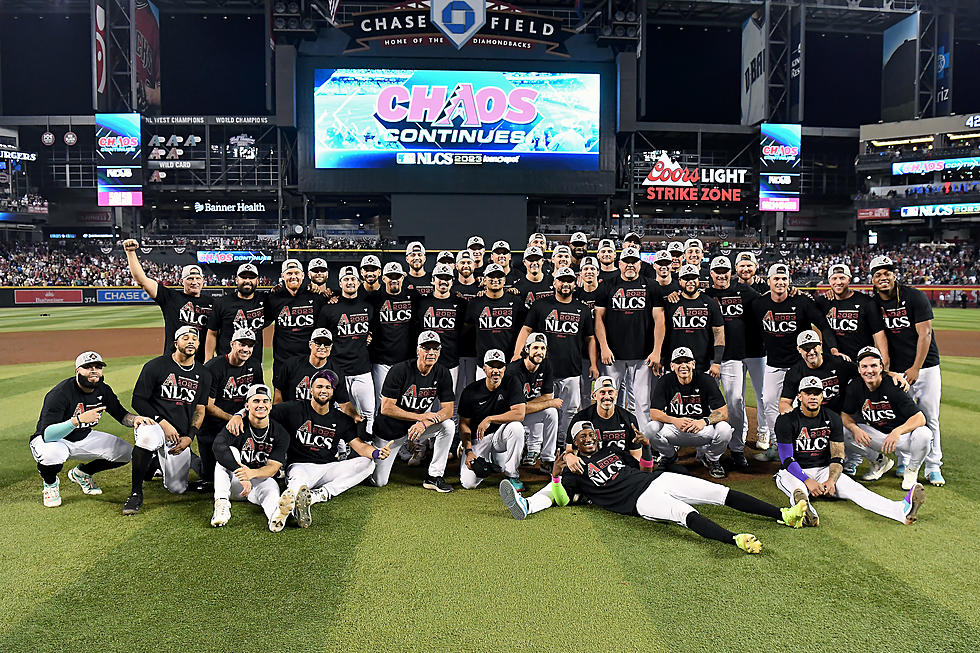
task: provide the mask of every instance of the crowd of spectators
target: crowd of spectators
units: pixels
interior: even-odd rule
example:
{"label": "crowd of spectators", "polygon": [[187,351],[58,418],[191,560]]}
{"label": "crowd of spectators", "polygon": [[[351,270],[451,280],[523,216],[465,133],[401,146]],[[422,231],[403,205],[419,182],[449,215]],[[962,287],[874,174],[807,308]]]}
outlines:
{"label": "crowd of spectators", "polygon": [[393,244],[376,236],[329,236],[293,237],[280,240],[274,237],[263,238],[251,237],[218,237],[214,236],[204,237],[147,235],[140,242],[145,246],[157,246],[192,247],[196,249],[227,250],[262,250],[315,248],[320,249],[377,249]]}
{"label": "crowd of spectators", "polygon": [[0,197],[0,210],[7,212],[25,212],[46,213],[48,208],[48,201],[39,195],[31,194],[26,194],[18,198],[16,197]]}

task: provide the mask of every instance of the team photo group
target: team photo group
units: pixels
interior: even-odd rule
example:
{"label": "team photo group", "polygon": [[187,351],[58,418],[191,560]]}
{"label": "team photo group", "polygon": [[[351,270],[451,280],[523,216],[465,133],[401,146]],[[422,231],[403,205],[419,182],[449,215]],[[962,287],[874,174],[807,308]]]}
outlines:
{"label": "team photo group", "polygon": [[[778,260],[764,267],[751,250],[712,256],[698,238],[672,242],[651,253],[639,234],[599,241],[593,256],[586,233],[553,247],[537,232],[514,257],[509,242],[473,236],[457,251],[429,252],[417,241],[387,262],[372,254],[332,272],[324,258],[284,260],[276,288],[259,290],[259,268],[248,262],[237,267],[236,287],[218,298],[203,294],[204,274],[200,265],[183,266],[181,288],[170,288],[144,273],[135,239],[123,243],[133,281],[159,306],[165,323],[163,354],[144,363],[127,409],[110,385],[112,362],[93,350],[77,354],[74,374],[47,392],[29,445],[42,481],[43,506],[60,507],[62,470],[86,494],[101,494],[96,474],[130,464],[133,482],[121,514],[136,515],[144,504],[144,486],[157,477],[169,493],[199,492],[213,499],[212,527],[227,525],[236,500],[259,505],[272,532],[312,526],[315,504],[330,501],[357,484],[384,488],[395,465],[426,466],[421,487],[438,492],[473,490],[492,477],[499,514],[524,519],[547,508],[576,502],[650,520],[676,523],[705,537],[757,554],[763,546],[753,533],[734,533],[697,512],[697,504],[725,506],[794,528],[819,525],[818,499],[846,499],[877,515],[912,525],[925,499],[924,485],[944,486],[939,418],[941,378],[929,299],[896,275],[896,261],[878,255],[864,271],[831,264],[825,290],[806,291],[793,285],[792,270]],[[770,474],[787,499],[781,507],[723,484],[729,473]],[[900,477],[904,497],[890,500],[868,486],[890,472]],[[134,431],[134,444],[98,429],[104,413]],[[263,370],[263,333],[272,326],[272,370]],[[758,427],[751,430],[745,403],[752,384]],[[860,279],[871,282],[867,294],[850,288]],[[704,467],[709,480],[693,475],[691,466]],[[693,463],[682,449],[696,450]]]}

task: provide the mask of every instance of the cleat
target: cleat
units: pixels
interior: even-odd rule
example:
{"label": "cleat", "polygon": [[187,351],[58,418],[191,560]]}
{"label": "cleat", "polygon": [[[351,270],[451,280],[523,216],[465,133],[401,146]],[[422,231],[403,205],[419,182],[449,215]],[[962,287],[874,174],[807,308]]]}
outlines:
{"label": "cleat", "polygon": [[140,493],[132,493],[126,501],[122,509],[122,514],[127,516],[134,515],[138,513],[143,504],[143,495]]}
{"label": "cleat", "polygon": [[423,445],[417,446],[408,460],[406,464],[410,467],[416,467],[421,465],[425,456],[426,448],[424,444]]}
{"label": "cleat", "polygon": [[524,483],[518,478],[506,478],[505,480],[512,484],[514,488],[517,492],[522,492],[526,489]]}
{"label": "cleat", "polygon": [[453,491],[452,486],[445,482],[444,477],[433,477],[429,476],[422,482],[422,487],[426,489],[433,490],[440,493],[448,493]]}
{"label": "cleat", "polygon": [[906,465],[899,463],[895,468],[894,473],[896,477],[901,478],[904,476],[906,469]]}
{"label": "cleat", "polygon": [[93,476],[82,471],[77,466],[68,472],[68,478],[80,486],[84,494],[89,495],[102,495],[102,490],[94,481]]}
{"label": "cleat", "polygon": [[918,470],[914,470],[908,467],[903,475],[901,485],[902,489],[907,491],[912,489],[917,482]]}
{"label": "cleat", "polygon": [[211,527],[222,527],[226,525],[230,519],[231,513],[231,507],[230,500],[226,499],[216,499],[214,502],[214,511],[210,521]]}
{"label": "cleat", "polygon": [[732,451],[730,457],[731,465],[733,471],[746,472],[751,468],[743,452],[736,452]]}
{"label": "cleat", "polygon": [[702,462],[709,471],[709,475],[713,478],[724,478],[728,476],[726,471],[719,461],[710,461],[706,459],[702,459]]}
{"label": "cleat", "polygon": [[524,457],[521,463],[521,466],[526,467],[537,467],[540,462],[540,455],[536,453],[530,452]]}
{"label": "cleat", "polygon": [[[782,523],[795,529],[801,528],[805,524],[809,503],[808,499],[804,495],[804,498],[800,499],[791,507],[781,509]],[[796,492],[794,492],[794,500],[796,497]]]}
{"label": "cleat", "polygon": [[756,440],[755,447],[760,450],[766,450],[770,448],[770,434],[767,432],[758,431]]}
{"label": "cleat", "polygon": [[42,498],[44,506],[51,508],[60,506],[62,503],[60,492],[60,480],[56,479],[55,483],[50,485],[42,481],[43,485]]}
{"label": "cleat", "polygon": [[307,486],[303,485],[298,490],[296,494],[295,505],[293,514],[297,521],[299,528],[308,528],[312,522],[311,509],[312,501],[311,492]]}
{"label": "cleat", "polygon": [[776,445],[772,445],[763,452],[753,456],[753,459],[760,462],[767,462],[778,461],[779,457]]}
{"label": "cleat", "polygon": [[858,463],[851,461],[846,461],[843,466],[843,473],[852,478],[857,474]]}
{"label": "cleat", "polygon": [[910,525],[917,521],[917,514],[925,499],[924,486],[920,483],[916,483],[914,487],[908,492],[903,502],[905,505],[905,524]]}
{"label": "cleat", "polygon": [[529,514],[529,508],[527,500],[520,495],[509,480],[505,479],[499,483],[499,493],[504,504],[511,513],[514,518],[518,520],[524,520]]}
{"label": "cleat", "polygon": [[862,476],[862,480],[867,481],[876,481],[882,477],[887,471],[893,467],[895,463],[893,459],[880,453],[878,458],[872,465],[868,472]]}
{"label": "cleat", "polygon": [[938,470],[927,473],[927,478],[931,485],[935,486],[940,487],[945,485],[945,480],[940,471]]}
{"label": "cleat", "polygon": [[287,519],[295,507],[296,499],[294,492],[288,489],[282,493],[280,498],[277,511],[269,521],[269,528],[271,532],[279,532],[283,530]]}
{"label": "cleat", "polygon": [[810,502],[807,493],[798,487],[793,494],[793,499],[794,505],[798,505],[805,500],[806,504],[802,525],[809,527],[817,527],[819,524],[819,518],[817,513]]}
{"label": "cleat", "polygon": [[[326,502],[331,498],[325,486],[320,487],[309,491],[311,505]],[[371,476],[365,481],[372,481]],[[373,487],[373,482],[371,484]]]}
{"label": "cleat", "polygon": [[762,547],[761,543],[753,534],[747,533],[734,535],[734,540],[737,547],[746,553],[753,554],[760,554]]}

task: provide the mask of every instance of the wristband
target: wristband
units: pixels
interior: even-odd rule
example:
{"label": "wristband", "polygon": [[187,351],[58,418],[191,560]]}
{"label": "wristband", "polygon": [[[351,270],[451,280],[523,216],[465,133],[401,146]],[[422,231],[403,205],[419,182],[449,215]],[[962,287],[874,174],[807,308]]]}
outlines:
{"label": "wristband", "polygon": [[558,476],[552,476],[552,483],[560,483],[561,481],[561,477],[560,475]]}
{"label": "wristband", "polygon": [[833,457],[829,460],[831,465],[836,464],[843,466],[844,462],[844,459],[839,457]]}
{"label": "wristband", "polygon": [[714,345],[714,353],[713,364],[719,364],[722,362],[725,346],[723,345]]}
{"label": "wristband", "polygon": [[654,463],[652,459],[648,460],[640,458],[642,459],[639,462],[640,468],[646,470],[653,469]]}
{"label": "wristband", "polygon": [[377,448],[376,447],[372,453],[372,459],[377,461],[380,457],[380,449]]}
{"label": "wristband", "polygon": [[199,432],[199,428],[194,426],[189,427],[188,437],[189,437],[193,440],[197,436]]}

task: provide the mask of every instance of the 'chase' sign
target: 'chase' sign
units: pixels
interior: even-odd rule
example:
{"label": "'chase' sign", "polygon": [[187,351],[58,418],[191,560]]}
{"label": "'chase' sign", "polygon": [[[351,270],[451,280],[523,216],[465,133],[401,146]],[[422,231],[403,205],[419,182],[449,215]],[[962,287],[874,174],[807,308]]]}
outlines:
{"label": "'chase' sign", "polygon": [[144,290],[138,289],[97,289],[97,303],[150,303],[152,300]]}

